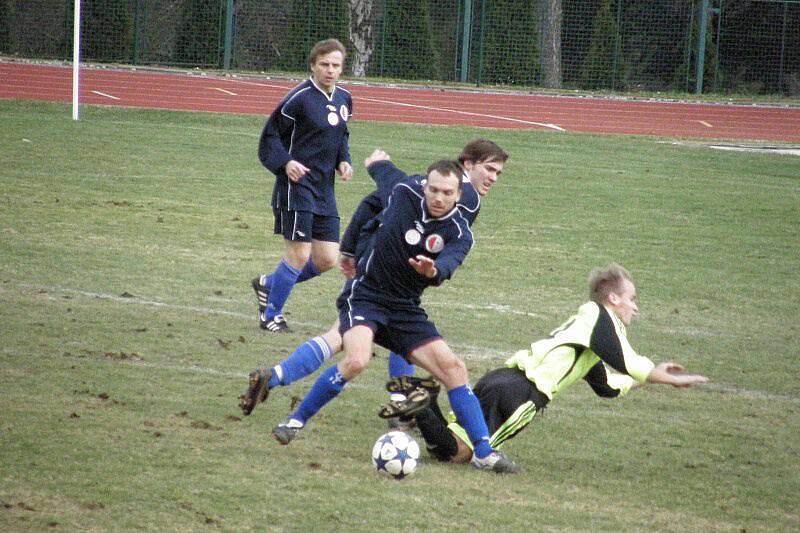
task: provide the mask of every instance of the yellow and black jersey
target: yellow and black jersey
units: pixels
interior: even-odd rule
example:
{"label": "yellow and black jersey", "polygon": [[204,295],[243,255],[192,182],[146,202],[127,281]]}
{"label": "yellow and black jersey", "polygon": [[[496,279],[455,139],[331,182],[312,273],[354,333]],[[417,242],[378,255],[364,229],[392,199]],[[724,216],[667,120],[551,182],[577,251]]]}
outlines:
{"label": "yellow and black jersey", "polygon": [[634,380],[641,383],[645,381],[655,365],[651,360],[636,353],[628,342],[624,325],[613,312],[594,302],[588,302],[580,307],[577,313],[551,332],[548,337],[532,344],[530,350],[519,351],[506,361],[506,367],[522,369],[528,379],[535,384],[536,388],[552,400],[557,393],[580,379],[585,379],[599,396],[610,397],[624,395],[634,384]]}

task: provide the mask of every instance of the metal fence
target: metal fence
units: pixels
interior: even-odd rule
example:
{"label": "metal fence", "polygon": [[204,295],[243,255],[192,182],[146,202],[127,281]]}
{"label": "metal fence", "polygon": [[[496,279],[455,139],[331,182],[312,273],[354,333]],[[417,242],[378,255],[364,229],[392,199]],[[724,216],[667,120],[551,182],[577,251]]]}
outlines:
{"label": "metal fence", "polygon": [[[316,40],[338,37],[348,47],[348,75],[532,87],[756,94],[800,95],[800,0],[316,0],[82,0],[82,57],[89,61],[266,71],[306,71],[307,52]],[[68,60],[72,53],[73,0],[0,0],[0,55]]]}

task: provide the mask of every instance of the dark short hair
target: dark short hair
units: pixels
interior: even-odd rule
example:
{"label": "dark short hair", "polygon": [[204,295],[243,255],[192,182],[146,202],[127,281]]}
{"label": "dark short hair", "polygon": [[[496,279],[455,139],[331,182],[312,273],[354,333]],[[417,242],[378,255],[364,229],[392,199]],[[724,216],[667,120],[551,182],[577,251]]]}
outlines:
{"label": "dark short hair", "polygon": [[589,285],[590,299],[600,305],[606,303],[610,293],[619,293],[624,280],[632,281],[630,273],[623,267],[616,263],[612,263],[605,267],[593,269],[589,277]]}
{"label": "dark short hair", "polygon": [[495,143],[486,139],[477,139],[468,143],[463,149],[458,159],[462,165],[466,160],[475,163],[480,163],[490,161],[496,161],[505,163],[509,157],[508,153]]}
{"label": "dark short hair", "polygon": [[311,50],[309,56],[309,65],[313,65],[319,56],[328,54],[335,51],[338,51],[342,53],[344,60],[346,57],[346,50],[343,44],[339,40],[332,38],[317,42]]}
{"label": "dark short hair", "polygon": [[458,161],[444,159],[435,162],[428,167],[426,175],[430,175],[434,170],[443,176],[454,175],[458,181],[458,190],[462,191],[462,176],[464,172],[463,168]]}

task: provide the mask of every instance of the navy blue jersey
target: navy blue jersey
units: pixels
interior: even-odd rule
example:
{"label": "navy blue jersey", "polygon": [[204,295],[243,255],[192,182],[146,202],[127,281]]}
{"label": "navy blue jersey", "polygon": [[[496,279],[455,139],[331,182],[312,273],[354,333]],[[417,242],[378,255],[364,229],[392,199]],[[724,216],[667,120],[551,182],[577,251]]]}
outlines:
{"label": "navy blue jersey", "polygon": [[[380,224],[377,228],[363,259],[359,262],[357,276],[363,288],[378,294],[386,301],[411,301],[418,305],[423,290],[428,286],[437,285],[450,278],[469,252],[473,243],[473,237],[467,220],[458,207],[439,218],[431,218],[425,207],[423,186],[418,179],[410,178],[401,182],[394,187],[385,208],[377,218]],[[428,278],[415,271],[408,261],[418,255],[424,255],[435,260],[437,275],[433,278]]]}
{"label": "navy blue jersey", "polygon": [[[334,192],[335,170],[342,161],[350,162],[348,120],[352,113],[352,100],[349,92],[337,85],[330,96],[310,79],[299,85],[287,94],[270,116],[262,132],[259,145],[259,158],[264,166],[277,176],[273,192],[272,207],[290,210],[308,211],[325,216],[338,216]],[[311,169],[298,183],[291,182],[286,175],[284,166],[293,159]]]}

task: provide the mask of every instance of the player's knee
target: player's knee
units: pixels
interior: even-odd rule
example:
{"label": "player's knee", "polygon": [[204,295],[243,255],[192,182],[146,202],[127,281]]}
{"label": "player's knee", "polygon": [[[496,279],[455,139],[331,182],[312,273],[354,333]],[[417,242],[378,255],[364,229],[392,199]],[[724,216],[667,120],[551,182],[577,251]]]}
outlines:
{"label": "player's knee", "polygon": [[349,380],[352,379],[361,373],[367,366],[369,362],[369,357],[366,358],[358,356],[348,355],[342,362],[342,373],[345,378]]}
{"label": "player's knee", "polygon": [[325,272],[336,266],[336,256],[326,256],[314,259],[314,264],[318,271],[321,273]]}
{"label": "player's knee", "polygon": [[454,386],[458,386],[466,383],[468,374],[464,361],[454,356],[441,362],[440,366],[447,377],[445,385],[451,388]]}

